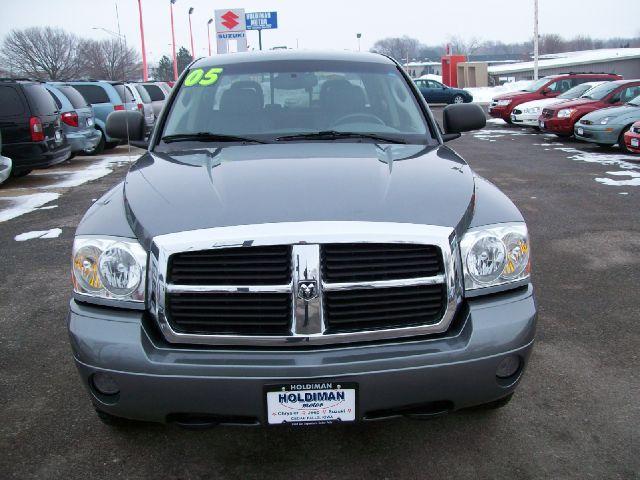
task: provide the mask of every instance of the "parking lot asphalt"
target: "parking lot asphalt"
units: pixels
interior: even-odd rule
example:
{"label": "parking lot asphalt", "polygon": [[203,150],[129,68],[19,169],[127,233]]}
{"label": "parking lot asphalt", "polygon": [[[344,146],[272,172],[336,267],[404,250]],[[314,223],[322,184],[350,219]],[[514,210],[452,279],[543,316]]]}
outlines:
{"label": "parking lot asphalt", "polygon": [[[536,346],[529,367],[513,401],[501,410],[491,412],[467,411],[425,421],[399,419],[375,423],[300,429],[223,427],[191,432],[173,426],[141,425],[112,429],[99,422],[79,381],[68,344],[65,321],[70,291],[70,251],[75,227],[90,204],[125,175],[128,163],[124,146],[101,159],[79,158],[50,170],[38,171],[24,179],[12,179],[0,189],[0,295],[0,478],[151,478],[174,479],[207,478],[359,478],[535,478],[618,479],[640,478],[639,294],[640,272],[640,156],[628,157],[617,152],[491,122],[483,131],[466,134],[450,144],[481,175],[493,181],[515,201],[527,220],[532,240],[533,274],[540,314]],[[47,237],[16,241],[41,234],[21,235],[36,231]]]}

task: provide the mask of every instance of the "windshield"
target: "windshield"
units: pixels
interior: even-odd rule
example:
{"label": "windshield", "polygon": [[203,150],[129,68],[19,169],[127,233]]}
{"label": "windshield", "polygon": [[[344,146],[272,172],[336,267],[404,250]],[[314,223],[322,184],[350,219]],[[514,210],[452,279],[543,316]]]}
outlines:
{"label": "windshield", "polygon": [[580,97],[594,86],[591,84],[585,83],[576,86],[568,90],[556,98],[560,99],[574,99]]}
{"label": "windshield", "polygon": [[629,105],[638,106],[640,106],[640,95],[639,95],[628,102]]}
{"label": "windshield", "polygon": [[545,85],[549,82],[550,78],[545,77],[533,82],[527,87],[522,91],[532,92],[530,93],[536,92]]}
{"label": "windshield", "polygon": [[[295,61],[259,62],[191,69],[184,80],[168,115],[162,137],[198,134],[204,139],[203,133],[255,139],[268,142],[287,136],[331,131],[378,135],[405,143],[424,144],[428,139],[428,124],[407,83],[394,65],[337,61]],[[336,139],[334,135],[314,140]],[[311,140],[300,136],[300,141]]]}
{"label": "windshield", "polygon": [[612,82],[609,83],[605,83],[596,87],[590,90],[583,95],[582,98],[586,98],[596,100],[600,100],[606,97],[610,93],[614,90],[620,86]]}

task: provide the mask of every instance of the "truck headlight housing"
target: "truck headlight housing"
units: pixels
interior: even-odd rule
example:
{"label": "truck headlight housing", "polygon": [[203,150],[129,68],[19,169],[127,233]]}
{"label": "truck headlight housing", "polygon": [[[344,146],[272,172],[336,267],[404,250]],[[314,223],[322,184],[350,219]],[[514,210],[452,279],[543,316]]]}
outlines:
{"label": "truck headlight housing", "polygon": [[144,305],[145,296],[147,261],[147,253],[141,245],[134,239],[114,237],[102,237],[84,236],[75,238],[73,246],[72,261],[72,276],[74,292],[89,302],[95,299],[110,300],[114,302],[133,302]]}
{"label": "truck headlight housing", "polygon": [[569,109],[563,109],[559,110],[557,114],[558,118],[568,118],[574,113],[575,109],[567,108]]}
{"label": "truck headlight housing", "polygon": [[460,245],[464,274],[464,284],[467,291],[510,284],[511,283],[520,284],[530,276],[530,249],[527,228],[523,222],[492,225],[471,229],[463,237]]}

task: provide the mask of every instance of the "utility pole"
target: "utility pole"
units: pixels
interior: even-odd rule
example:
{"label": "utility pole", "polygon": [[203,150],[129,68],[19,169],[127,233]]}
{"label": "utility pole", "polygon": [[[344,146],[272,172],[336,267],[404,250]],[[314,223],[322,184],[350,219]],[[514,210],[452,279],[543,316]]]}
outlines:
{"label": "utility pole", "polygon": [[362,35],[361,33],[357,33],[356,36],[357,36],[358,44],[358,50],[360,53],[361,49],[361,39]]}
{"label": "utility pole", "polygon": [[538,0],[534,0],[534,80],[538,80],[538,73],[539,51],[539,44],[538,21]]}
{"label": "utility pole", "polygon": [[208,44],[208,51],[210,57],[211,55],[211,45],[210,30],[210,26],[213,21],[213,19],[209,19],[207,23]]}
{"label": "utility pole", "polygon": [[141,0],[138,0],[139,12],[139,18],[141,39],[142,57],[143,81],[148,81],[148,71],[146,51],[145,45],[144,32],[143,21]]}
{"label": "utility pole", "polygon": [[178,70],[176,52],[175,36],[174,25],[173,10],[173,6],[176,0],[170,0],[170,14],[171,22],[172,44],[172,51],[173,65],[174,81],[178,81]]}

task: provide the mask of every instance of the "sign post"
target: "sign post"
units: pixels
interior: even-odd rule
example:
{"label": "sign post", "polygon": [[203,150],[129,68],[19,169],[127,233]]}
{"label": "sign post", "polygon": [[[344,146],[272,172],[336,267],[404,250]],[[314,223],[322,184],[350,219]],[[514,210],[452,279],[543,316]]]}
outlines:
{"label": "sign post", "polygon": [[245,14],[246,22],[246,30],[258,30],[259,48],[262,51],[262,30],[267,29],[273,29],[277,28],[277,12],[251,12]]}
{"label": "sign post", "polygon": [[218,54],[229,52],[229,40],[235,40],[237,44],[237,51],[242,52],[247,51],[246,27],[245,14],[244,9],[225,9],[221,10],[215,10],[215,23],[216,29],[217,51]]}

